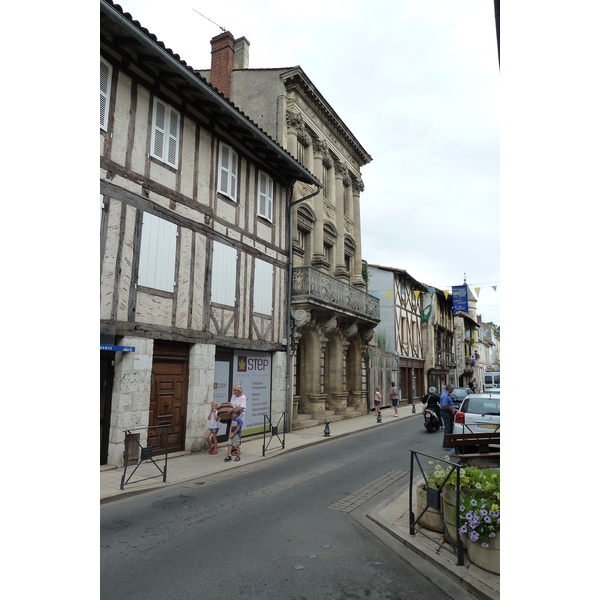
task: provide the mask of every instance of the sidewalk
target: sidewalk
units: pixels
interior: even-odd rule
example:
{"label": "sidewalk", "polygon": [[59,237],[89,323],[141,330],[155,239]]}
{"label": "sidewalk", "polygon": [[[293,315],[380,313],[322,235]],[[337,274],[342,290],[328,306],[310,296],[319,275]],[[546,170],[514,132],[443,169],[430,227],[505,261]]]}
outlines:
{"label": "sidewalk", "polygon": [[[100,475],[100,504],[123,498],[195,480],[280,456],[284,453],[375,427],[382,427],[412,416],[422,420],[420,402],[416,407],[416,416],[412,412],[412,406],[399,407],[399,418],[394,417],[392,407],[382,410],[382,423],[377,423],[375,413],[329,423],[330,435],[324,436],[325,425],[321,425],[291,432],[285,434],[285,448],[282,448],[283,433],[273,438],[266,437],[267,450],[263,458],[263,436],[256,436],[242,441],[242,461],[223,462],[227,444],[221,443],[217,456],[209,455],[207,451],[194,453],[184,452],[170,454],[168,458],[166,484],[157,468],[151,462],[141,465],[123,491],[120,487],[124,469],[102,465]],[[408,489],[404,492],[394,494],[368,517],[420,556],[433,564],[447,575],[456,581],[472,595],[483,600],[499,600],[500,577],[470,564],[465,555],[465,566],[457,566],[455,556],[443,550],[438,553],[436,544],[421,535],[410,536],[409,529]],[[156,475],[160,476],[138,483],[132,483],[139,479]],[[135,466],[128,466],[126,478],[131,475]],[[164,469],[164,460],[155,459],[158,465]],[[413,492],[413,501],[417,495]]]}

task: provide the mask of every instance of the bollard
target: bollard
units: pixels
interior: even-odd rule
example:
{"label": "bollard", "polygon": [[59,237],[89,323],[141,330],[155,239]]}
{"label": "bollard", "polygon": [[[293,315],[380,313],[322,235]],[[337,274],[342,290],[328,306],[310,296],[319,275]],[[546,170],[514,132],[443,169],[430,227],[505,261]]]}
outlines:
{"label": "bollard", "polygon": [[411,411],[413,414],[416,413],[416,408],[414,404],[412,406],[412,411]]}
{"label": "bollard", "polygon": [[377,417],[377,421],[375,422],[380,423],[382,422],[381,411],[379,411]]}
{"label": "bollard", "polygon": [[327,437],[330,435],[329,421],[327,419],[325,422],[324,436]]}

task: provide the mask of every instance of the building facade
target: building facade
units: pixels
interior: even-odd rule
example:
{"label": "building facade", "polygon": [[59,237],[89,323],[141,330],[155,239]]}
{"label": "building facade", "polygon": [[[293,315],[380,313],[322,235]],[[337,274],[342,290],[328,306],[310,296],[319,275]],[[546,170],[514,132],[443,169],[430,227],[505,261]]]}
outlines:
{"label": "building facade", "polygon": [[[375,330],[375,340],[379,348],[388,352],[395,352],[398,358],[398,372],[389,376],[397,384],[401,400],[410,404],[421,399],[425,390],[425,360],[423,351],[422,328],[423,293],[427,292],[428,288],[405,271],[400,269],[369,264],[368,268],[370,292],[379,298],[381,319]],[[384,388],[382,392],[385,398],[387,393]]]}
{"label": "building facade", "polygon": [[422,338],[425,367],[426,389],[435,386],[439,394],[447,384],[455,384],[454,375],[456,365],[454,349],[454,324],[452,306],[452,296],[447,292],[431,287],[423,295]]}
{"label": "building facade", "polygon": [[289,293],[291,298],[290,339],[291,346],[289,404],[295,428],[334,418],[343,418],[365,413],[367,409],[365,350],[379,319],[379,302],[367,293],[362,271],[360,224],[360,194],[364,187],[360,169],[372,159],[300,67],[259,69],[249,69],[249,41],[245,38],[234,39],[230,32],[213,37],[211,69],[199,72],[225,94],[306,168],[318,178],[321,184],[318,193],[301,181],[294,186],[291,197],[290,229],[292,233],[291,258],[293,269]]}
{"label": "building facade", "polygon": [[313,192],[322,184],[307,169],[168,48],[109,0],[101,0],[100,91],[100,148],[101,254],[100,277],[101,378],[101,464],[122,465],[125,456],[124,430],[137,430],[141,444],[160,452],[165,440],[156,445],[161,424],[169,423],[168,450],[201,450],[211,401],[228,401],[234,384],[241,383],[249,402],[243,426],[246,434],[262,429],[264,413],[286,411],[289,361],[290,199],[297,180]]}

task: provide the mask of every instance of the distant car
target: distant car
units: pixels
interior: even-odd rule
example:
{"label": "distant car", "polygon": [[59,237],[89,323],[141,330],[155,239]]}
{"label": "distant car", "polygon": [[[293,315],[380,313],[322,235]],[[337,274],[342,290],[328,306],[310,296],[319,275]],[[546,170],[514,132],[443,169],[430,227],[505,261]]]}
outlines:
{"label": "distant car", "polygon": [[458,409],[464,400],[468,395],[472,394],[472,390],[469,388],[454,388],[453,392],[450,394],[453,400],[454,408]]}
{"label": "distant car", "polygon": [[453,429],[453,433],[472,433],[495,432],[500,430],[500,395],[496,393],[490,393],[486,392],[481,394],[472,394],[467,396],[463,401],[458,411],[455,415]]}
{"label": "distant car", "polygon": [[500,394],[500,388],[493,388],[495,389],[490,389],[483,393],[487,394],[498,395]]}

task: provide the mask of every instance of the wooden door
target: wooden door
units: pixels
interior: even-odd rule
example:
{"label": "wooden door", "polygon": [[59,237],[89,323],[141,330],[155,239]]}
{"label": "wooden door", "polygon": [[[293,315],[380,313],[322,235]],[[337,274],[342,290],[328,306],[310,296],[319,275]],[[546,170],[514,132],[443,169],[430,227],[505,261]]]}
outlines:
{"label": "wooden door", "polygon": [[[185,427],[187,396],[187,361],[174,359],[170,360],[160,360],[155,357],[152,369],[152,375],[151,394],[149,412],[149,426],[153,427],[160,424],[169,423],[168,449],[169,453],[183,450],[185,442]],[[153,447],[153,453],[164,452],[166,444],[166,437],[164,433]],[[149,429],[148,436],[148,447],[152,444],[160,431]]]}

